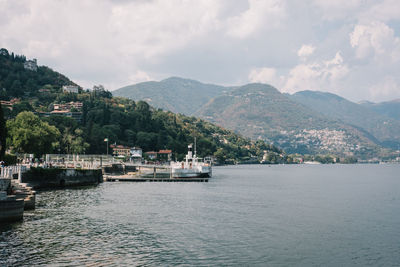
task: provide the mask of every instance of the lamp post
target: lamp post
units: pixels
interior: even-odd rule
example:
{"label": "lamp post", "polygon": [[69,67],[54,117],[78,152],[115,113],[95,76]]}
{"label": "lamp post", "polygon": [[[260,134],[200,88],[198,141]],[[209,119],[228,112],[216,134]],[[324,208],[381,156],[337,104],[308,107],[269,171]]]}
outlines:
{"label": "lamp post", "polygon": [[108,147],[109,140],[110,139],[106,138],[103,140],[106,142],[107,146],[107,155],[108,157],[108,153],[109,145]]}

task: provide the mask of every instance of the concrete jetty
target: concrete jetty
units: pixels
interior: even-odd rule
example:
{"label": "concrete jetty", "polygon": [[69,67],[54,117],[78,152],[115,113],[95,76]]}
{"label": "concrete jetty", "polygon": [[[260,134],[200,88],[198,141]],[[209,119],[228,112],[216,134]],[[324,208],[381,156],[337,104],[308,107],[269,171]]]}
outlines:
{"label": "concrete jetty", "polygon": [[0,223],[18,221],[23,219],[24,204],[24,200],[22,199],[17,199],[15,195],[5,195],[5,197],[3,193],[1,197],[0,195]]}
{"label": "concrete jetty", "polygon": [[193,178],[189,177],[183,178],[178,178],[172,177],[172,169],[170,165],[139,164],[125,163],[123,164],[115,164],[111,167],[103,167],[104,176],[104,181],[112,182],[116,181],[127,182],[208,182],[209,178],[208,177],[200,178]]}
{"label": "concrete jetty", "polygon": [[50,188],[61,188],[75,186],[92,185],[96,185],[103,182],[102,169],[84,169],[62,168],[43,168],[39,167],[37,168],[31,167],[29,170],[22,174],[21,181],[27,184],[35,189]]}
{"label": "concrete jetty", "polygon": [[0,178],[0,223],[17,221],[23,219],[24,203],[23,199],[19,198],[15,195],[8,195],[8,193],[12,192],[11,179],[7,178]]}
{"label": "concrete jetty", "polygon": [[130,175],[104,175],[104,181],[111,182],[208,182],[209,178],[177,178],[163,177],[165,178],[159,177],[141,177]]}

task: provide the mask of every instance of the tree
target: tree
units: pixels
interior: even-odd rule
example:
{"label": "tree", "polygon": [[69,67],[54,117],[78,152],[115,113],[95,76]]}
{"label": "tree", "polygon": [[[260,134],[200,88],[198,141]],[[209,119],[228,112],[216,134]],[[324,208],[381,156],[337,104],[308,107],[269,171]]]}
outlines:
{"label": "tree", "polygon": [[83,131],[79,128],[74,131],[74,139],[72,140],[70,148],[71,148],[71,152],[75,154],[80,154],[85,153],[86,149],[88,149],[90,145],[86,142],[84,140],[83,135]]}
{"label": "tree", "polygon": [[1,104],[0,105],[0,159],[1,161],[5,159],[4,158],[6,147],[6,134],[7,136],[6,122],[4,118],[3,110]]}
{"label": "tree", "polygon": [[57,141],[60,136],[60,132],[55,126],[51,126],[46,122],[41,121],[39,117],[30,112],[22,112],[16,116],[16,118],[7,122],[7,127],[9,135],[9,144],[15,152],[26,153],[33,153],[35,157],[39,157],[44,154],[53,152],[53,149],[58,145]]}

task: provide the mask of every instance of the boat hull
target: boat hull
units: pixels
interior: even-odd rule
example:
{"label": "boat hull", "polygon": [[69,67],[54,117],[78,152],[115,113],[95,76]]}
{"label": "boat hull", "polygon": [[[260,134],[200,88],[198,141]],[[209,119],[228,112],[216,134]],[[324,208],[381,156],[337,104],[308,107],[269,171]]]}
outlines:
{"label": "boat hull", "polygon": [[200,170],[194,169],[180,169],[176,168],[175,170],[173,167],[172,172],[172,177],[175,178],[207,178],[211,177],[211,168],[204,169]]}

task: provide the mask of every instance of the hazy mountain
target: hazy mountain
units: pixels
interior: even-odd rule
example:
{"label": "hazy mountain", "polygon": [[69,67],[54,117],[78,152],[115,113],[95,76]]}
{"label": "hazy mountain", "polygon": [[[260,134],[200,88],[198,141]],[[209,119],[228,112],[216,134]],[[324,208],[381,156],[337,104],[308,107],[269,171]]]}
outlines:
{"label": "hazy mountain", "polygon": [[250,84],[239,87],[226,87],[202,83],[192,80],[173,77],[159,82],[147,82],[129,86],[113,91],[114,95],[128,97],[135,100],[145,100],[155,107],[161,108],[175,112],[198,116],[254,139],[266,139],[289,152],[310,153],[333,153],[345,155],[373,155],[379,150],[378,146],[384,144],[389,147],[396,147],[400,139],[400,122],[381,114],[369,107],[351,102],[334,94],[307,91],[298,93],[294,95],[282,94],[277,89],[265,84]]}
{"label": "hazy mountain", "polygon": [[157,82],[153,81],[140,83],[124,87],[113,91],[113,95],[125,97],[135,100],[144,100],[154,107],[172,111],[176,113],[180,113],[188,115],[192,115],[212,98],[223,94],[223,92],[231,90],[231,87],[226,87],[201,83],[197,81],[175,77],[173,77]]}
{"label": "hazy mountain", "polygon": [[396,120],[400,120],[400,99],[384,102],[379,103],[365,102],[359,104],[370,109],[382,115],[384,115]]}
{"label": "hazy mountain", "polygon": [[391,118],[385,115],[380,114],[374,111],[375,109],[380,108],[383,110],[389,110],[387,106],[375,104],[368,104],[360,105],[345,99],[337,95],[330,93],[314,91],[301,91],[290,96],[291,99],[303,104],[312,109],[331,118],[337,119],[349,124],[362,128],[379,140],[379,142],[389,147],[396,148],[399,143],[400,145],[400,121]]}
{"label": "hazy mountain", "polygon": [[249,84],[233,90],[213,99],[198,112],[200,116],[210,121],[236,131],[254,139],[260,138],[270,140],[290,152],[308,153],[313,152],[326,152],[350,154],[354,152],[360,154],[376,149],[373,138],[365,131],[319,113],[281,93],[276,89],[266,84]]}

